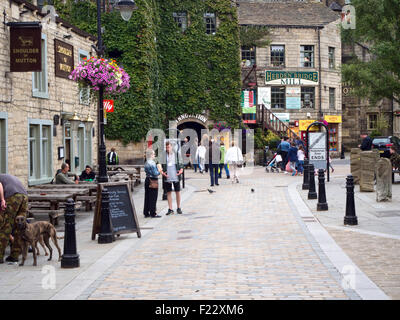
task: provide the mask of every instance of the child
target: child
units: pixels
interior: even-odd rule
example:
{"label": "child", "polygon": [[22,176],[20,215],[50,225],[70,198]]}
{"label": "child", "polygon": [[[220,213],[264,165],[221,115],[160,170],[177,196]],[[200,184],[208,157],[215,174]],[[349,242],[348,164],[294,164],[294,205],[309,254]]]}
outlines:
{"label": "child", "polygon": [[297,156],[298,160],[297,164],[297,168],[300,175],[302,175],[304,170],[304,167],[303,169],[305,155],[303,146],[301,145],[300,144],[298,149]]}

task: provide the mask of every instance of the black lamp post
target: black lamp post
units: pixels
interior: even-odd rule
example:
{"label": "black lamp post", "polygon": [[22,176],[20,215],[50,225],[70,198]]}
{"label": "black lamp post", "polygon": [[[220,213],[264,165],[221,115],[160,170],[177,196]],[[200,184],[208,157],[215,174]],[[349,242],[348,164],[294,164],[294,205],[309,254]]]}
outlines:
{"label": "black lamp post", "polygon": [[[98,123],[99,127],[98,132],[98,165],[99,171],[98,182],[101,183],[108,182],[106,160],[106,151],[104,129],[104,109],[103,105],[104,89],[101,85],[99,89],[98,108]],[[102,5],[101,0],[97,0],[97,34],[98,40],[96,50],[98,57],[103,57],[104,53],[104,47],[102,37],[101,17]],[[125,21],[129,20],[133,11],[138,8],[133,0],[126,0],[124,1],[119,1],[115,6],[116,9],[120,11],[122,17]],[[99,243],[108,243],[112,242],[112,238],[108,236],[109,232],[101,232],[99,235]],[[102,214],[109,215],[109,210],[102,210]],[[101,206],[103,209],[103,200]],[[105,205],[106,209],[109,206]]]}

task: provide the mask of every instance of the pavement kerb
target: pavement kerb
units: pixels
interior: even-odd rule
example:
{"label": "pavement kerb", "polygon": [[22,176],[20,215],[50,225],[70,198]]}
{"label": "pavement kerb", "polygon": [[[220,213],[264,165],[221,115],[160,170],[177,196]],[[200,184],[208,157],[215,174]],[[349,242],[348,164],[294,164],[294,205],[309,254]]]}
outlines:
{"label": "pavement kerb", "polygon": [[357,267],[354,263],[336,243],[323,226],[319,222],[304,202],[297,190],[297,186],[302,183],[295,182],[288,185],[288,194],[291,200],[295,205],[298,213],[303,222],[322,250],[343,278],[341,285],[344,290],[351,288],[364,300],[390,300],[390,298]]}
{"label": "pavement kerb", "polygon": [[[127,237],[101,257],[83,272],[78,275],[63,288],[50,298],[50,300],[75,300],[82,297],[98,279],[102,279],[107,270],[111,268],[112,269],[116,263],[134,249],[136,246],[141,245],[141,239],[138,239],[137,234],[133,233]],[[142,238],[151,234],[156,227],[161,224],[165,217],[164,216],[168,209],[168,203],[159,213],[164,217],[158,219],[153,219],[146,224],[145,229],[141,229],[141,234]],[[186,183],[187,192],[182,193],[181,198],[181,203],[184,203],[193,193],[196,189]]]}

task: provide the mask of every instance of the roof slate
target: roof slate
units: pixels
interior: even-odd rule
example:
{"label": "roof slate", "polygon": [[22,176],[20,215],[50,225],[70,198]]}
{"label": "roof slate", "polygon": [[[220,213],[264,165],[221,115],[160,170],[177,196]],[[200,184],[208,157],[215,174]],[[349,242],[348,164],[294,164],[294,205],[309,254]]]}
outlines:
{"label": "roof slate", "polygon": [[289,2],[275,2],[271,3],[257,2],[240,2],[240,6],[238,7],[239,23],[241,25],[249,25],[286,26],[323,26],[339,19],[340,15],[327,7],[322,3]]}

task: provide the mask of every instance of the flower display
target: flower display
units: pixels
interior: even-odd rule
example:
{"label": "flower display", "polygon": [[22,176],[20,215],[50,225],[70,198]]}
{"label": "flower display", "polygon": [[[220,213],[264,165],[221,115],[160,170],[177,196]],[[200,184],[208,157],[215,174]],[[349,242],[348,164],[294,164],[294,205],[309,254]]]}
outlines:
{"label": "flower display", "polygon": [[225,129],[231,129],[231,127],[226,124],[228,123],[224,121],[220,121],[215,123],[214,124],[213,128],[219,130],[217,131],[221,131]]}
{"label": "flower display", "polygon": [[92,57],[88,59],[84,58],[71,73],[69,79],[77,82],[81,86],[87,86],[96,91],[98,91],[102,85],[105,93],[111,95],[126,92],[130,87],[130,78],[125,70],[117,65],[115,60],[109,60],[102,58]]}

